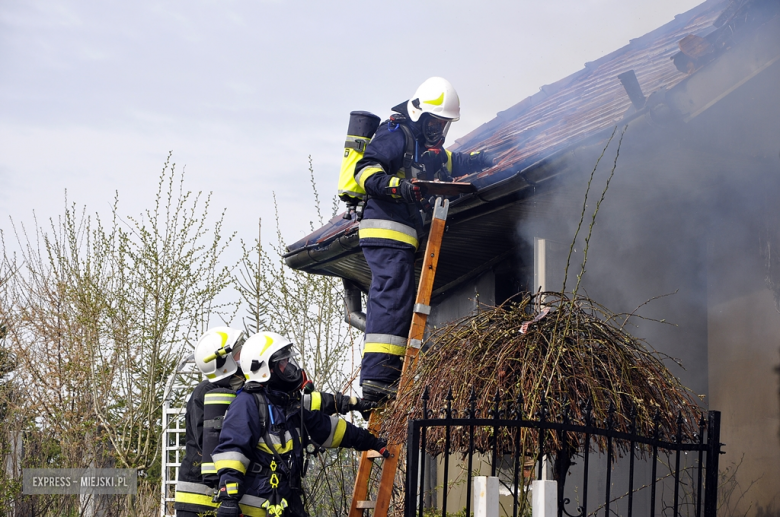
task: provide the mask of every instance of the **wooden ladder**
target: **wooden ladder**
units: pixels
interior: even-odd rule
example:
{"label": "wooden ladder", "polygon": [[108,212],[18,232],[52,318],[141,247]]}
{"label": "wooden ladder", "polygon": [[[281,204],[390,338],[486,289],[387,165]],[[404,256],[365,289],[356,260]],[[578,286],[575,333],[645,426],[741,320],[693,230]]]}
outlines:
{"label": "wooden ladder", "polygon": [[[430,302],[447,216],[449,201],[441,197],[437,197],[433,212],[413,313],[412,322],[409,334],[398,390],[399,395],[405,390],[411,379],[423,338],[428,316],[430,312]],[[374,451],[364,451],[361,456],[357,473],[349,517],[362,517],[364,509],[373,509],[373,517],[387,517],[398,461],[404,444],[388,444],[387,448],[391,456],[383,461],[378,493],[375,501],[367,500],[369,480],[374,460],[382,456]],[[378,412],[374,411],[370,416],[368,428],[374,434],[378,434],[380,426]]]}

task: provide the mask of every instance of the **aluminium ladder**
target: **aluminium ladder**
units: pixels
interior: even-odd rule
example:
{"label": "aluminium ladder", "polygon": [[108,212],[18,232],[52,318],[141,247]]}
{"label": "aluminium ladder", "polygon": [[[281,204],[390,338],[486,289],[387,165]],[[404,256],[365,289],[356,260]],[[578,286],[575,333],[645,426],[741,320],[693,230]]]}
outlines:
{"label": "aluminium ladder", "polygon": [[[411,376],[421,347],[428,316],[430,312],[430,302],[447,216],[449,201],[437,196],[434,208],[415,302],[410,330],[398,389],[398,393],[402,393],[411,381]],[[369,480],[374,460],[382,456],[374,451],[363,451],[360,460],[355,483],[349,517],[362,517],[364,509],[374,509],[373,517],[387,517],[396,471],[403,444],[388,444],[387,448],[391,456],[383,461],[380,481],[376,501],[367,501]],[[369,417],[369,430],[376,435],[379,430],[379,423],[376,410]]]}

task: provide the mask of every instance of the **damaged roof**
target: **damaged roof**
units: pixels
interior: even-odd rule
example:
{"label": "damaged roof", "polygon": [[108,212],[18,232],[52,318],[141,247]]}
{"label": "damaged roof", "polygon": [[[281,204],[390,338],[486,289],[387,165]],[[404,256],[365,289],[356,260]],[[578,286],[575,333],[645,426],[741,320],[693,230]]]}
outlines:
{"label": "damaged roof", "polygon": [[[461,225],[463,240],[449,232],[444,244],[458,249],[458,259],[439,267],[435,289],[439,292],[477,274],[486,265],[507,254],[511,244],[506,242],[507,228],[498,219],[492,226],[489,214],[495,211],[495,205],[517,199],[518,193],[558,173],[555,169],[565,154],[578,147],[602,141],[615,125],[661,106],[667,91],[689,78],[729,46],[734,32],[742,25],[750,23],[749,11],[752,4],[766,3],[770,0],[709,0],[689,11],[676,16],[673,21],[641,37],[631,40],[628,45],[595,61],[587,63],[583,69],[555,83],[542,87],[538,93],[499,113],[497,117],[458,140],[450,149],[466,152],[483,148],[495,150],[499,157],[498,164],[491,169],[463,177],[477,187],[477,193],[465,195],[451,201],[448,226]],[[288,246],[285,260],[290,267],[313,273],[340,276],[354,281],[366,291],[370,280],[370,273],[358,245],[358,222],[337,216],[310,235]],[[478,227],[481,238],[475,244],[472,225],[476,216],[480,218]],[[502,213],[501,219],[522,216],[522,207],[516,207],[513,214]],[[618,78],[622,73],[626,86]],[[446,259],[444,247],[441,259]]]}

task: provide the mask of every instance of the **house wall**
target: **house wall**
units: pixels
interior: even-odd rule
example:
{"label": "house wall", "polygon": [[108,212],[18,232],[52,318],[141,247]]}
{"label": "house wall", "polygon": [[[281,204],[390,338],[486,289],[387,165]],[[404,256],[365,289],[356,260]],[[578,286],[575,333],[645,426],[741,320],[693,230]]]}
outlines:
{"label": "house wall", "polygon": [[[595,176],[585,207],[583,224],[570,257],[569,250],[582,213],[587,181],[601,147],[574,157],[567,174],[539,187],[528,207],[529,216],[517,221],[517,248],[530,248],[537,237],[547,239],[547,286],[557,291],[567,274],[566,289],[571,292],[583,272],[580,292],[615,312],[637,313],[628,330],[668,357],[664,364],[689,388],[703,410],[722,411],[721,498],[720,515],[780,516],[780,401],[776,368],[780,363],[780,316],[770,290],[765,286],[767,242],[762,241],[763,234],[775,235],[773,254],[780,248],[780,103],[777,96],[780,73],[780,59],[723,96],[690,121],[658,120],[648,117],[631,122],[623,140],[615,174],[606,190],[617,149],[617,137],[611,144]],[[474,308],[474,295],[478,290],[484,301],[491,289],[489,274],[453,293],[435,311],[437,325],[464,315]],[[599,497],[603,502],[605,466],[591,472],[588,506]],[[615,491],[625,482],[625,469],[620,463],[613,470]],[[708,73],[729,75],[733,70],[715,61]],[[570,479],[582,477],[581,464],[572,469]],[[603,193],[604,199],[594,223],[591,217]],[[567,496],[575,500],[576,481]],[[588,245],[584,239],[592,231]]]}
{"label": "house wall", "polygon": [[722,238],[711,242],[709,275],[712,280],[708,298],[710,406],[722,412],[723,427],[720,441],[726,444],[721,459],[723,510],[721,515],[780,515],[780,397],[778,393],[778,375],[774,370],[780,362],[780,315],[770,292],[764,284],[764,269],[756,254],[743,254],[744,247],[756,249],[742,228],[723,228]]}
{"label": "house wall", "polygon": [[[479,277],[453,290],[438,300],[433,301],[426,329],[427,332],[439,326],[472,314],[479,308],[480,304],[489,306],[495,304],[495,275],[491,269]],[[425,472],[426,486],[422,488],[425,493],[425,505],[441,508],[443,493],[441,489],[444,485],[442,460],[426,455],[423,465]],[[457,467],[451,472],[450,481],[452,492],[453,509],[459,509],[465,506],[465,491],[464,483],[458,481],[462,474],[462,467]],[[454,456],[452,461],[457,461]]]}
{"label": "house wall", "polygon": [[446,295],[443,299],[434,301],[428,320],[427,328],[432,329],[436,327],[453,321],[471,314],[478,308],[479,304],[490,306],[495,304],[495,278],[492,269],[474,280],[463,284]]}
{"label": "house wall", "polygon": [[[467,492],[466,480],[467,462],[460,458],[460,455],[450,455],[449,462],[447,488],[448,489],[447,508],[447,513],[455,513],[464,509],[466,504]],[[507,487],[509,485],[505,482],[500,485],[499,492],[499,515],[504,516],[511,516],[513,512],[513,495]],[[490,458],[484,455],[475,455],[473,460],[472,469],[473,476],[491,476]],[[442,456],[436,459],[437,475],[436,508],[442,509],[443,505],[444,469],[444,460]],[[472,513],[473,511],[473,492],[472,494]]]}

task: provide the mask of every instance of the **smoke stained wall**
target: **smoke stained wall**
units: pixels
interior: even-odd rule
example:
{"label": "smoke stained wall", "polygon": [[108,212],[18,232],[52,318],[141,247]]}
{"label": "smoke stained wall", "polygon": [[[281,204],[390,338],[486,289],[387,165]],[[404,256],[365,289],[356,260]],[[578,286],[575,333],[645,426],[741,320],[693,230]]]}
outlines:
{"label": "smoke stained wall", "polygon": [[[641,304],[659,296],[636,311],[639,316],[664,323],[634,318],[633,334],[647,340],[655,349],[680,360],[682,368],[667,360],[667,365],[696,394],[702,396],[702,408],[723,411],[724,467],[739,464],[733,500],[725,502],[723,514],[777,515],[780,510],[780,445],[776,436],[780,424],[774,370],[780,345],[780,317],[765,279],[767,273],[764,241],[780,234],[774,225],[780,212],[780,68],[777,62],[686,124],[680,120],[658,122],[648,117],[630,122],[624,137],[614,175],[593,227],[585,270],[579,290],[615,312],[634,312]],[[527,245],[537,236],[551,243],[547,252],[548,286],[561,289],[570,244],[580,217],[587,181],[601,148],[595,147],[568,166],[573,172],[548,183],[529,204],[534,215],[518,225],[518,238]],[[569,267],[566,289],[571,291],[576,285],[592,214],[611,172],[621,125],[596,172],[589,195],[584,220]]]}

